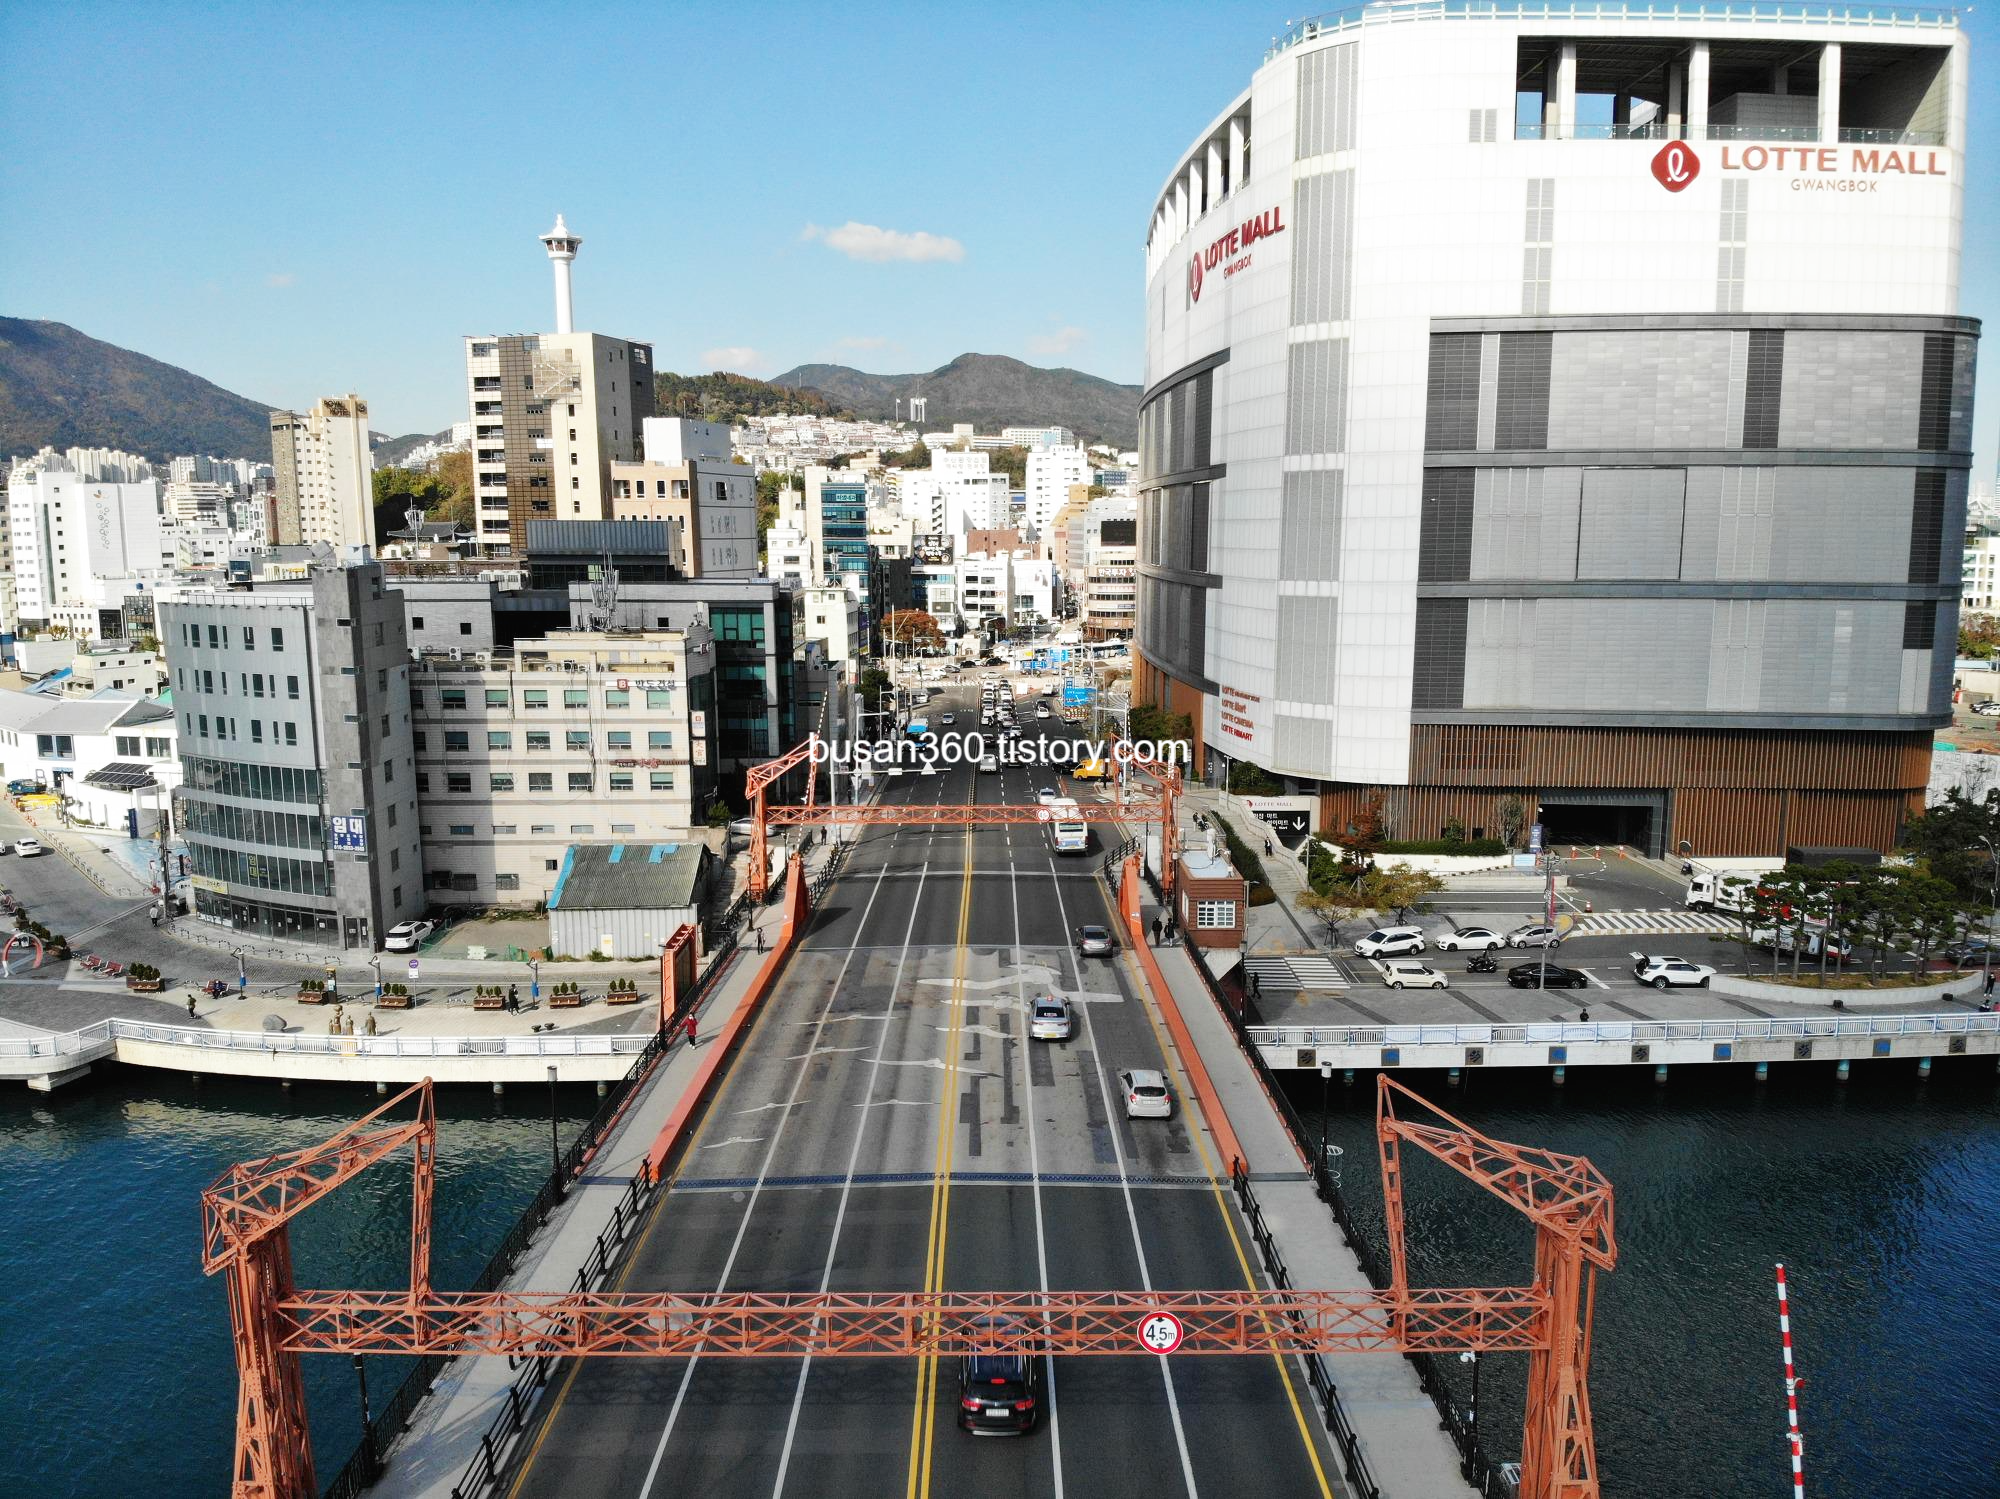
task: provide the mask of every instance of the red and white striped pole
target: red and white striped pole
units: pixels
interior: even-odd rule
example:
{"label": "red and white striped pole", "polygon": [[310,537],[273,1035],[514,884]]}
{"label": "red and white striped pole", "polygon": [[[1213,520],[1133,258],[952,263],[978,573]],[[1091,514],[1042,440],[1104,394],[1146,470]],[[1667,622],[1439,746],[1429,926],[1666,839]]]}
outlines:
{"label": "red and white striped pole", "polygon": [[1784,1363],[1793,1499],[1804,1499],[1802,1457],[1803,1453],[1796,1392],[1799,1381],[1795,1369],[1789,1315],[1785,1266],[1781,1263],[1776,1266],[1776,1280]]}

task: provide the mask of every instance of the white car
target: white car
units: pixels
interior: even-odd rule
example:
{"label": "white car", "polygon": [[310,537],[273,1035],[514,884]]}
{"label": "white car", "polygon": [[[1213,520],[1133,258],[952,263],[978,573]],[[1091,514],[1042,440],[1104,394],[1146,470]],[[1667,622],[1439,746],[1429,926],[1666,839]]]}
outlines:
{"label": "white car", "polygon": [[1032,1040],[1065,1041],[1073,1037],[1074,1019],[1070,1002],[1064,997],[1050,994],[1037,997],[1031,1002],[1029,1032]]}
{"label": "white car", "polygon": [[980,761],[978,769],[981,774],[997,773],[999,769],[997,758],[991,755],[986,755]]}
{"label": "white car", "polygon": [[1420,962],[1390,962],[1382,966],[1383,982],[1392,989],[1419,988],[1444,989],[1447,985],[1447,978],[1444,973]]}
{"label": "white car", "polygon": [[1054,787],[1043,787],[1038,790],[1037,798],[1039,806],[1048,807],[1060,799],[1061,793]]}
{"label": "white car", "polygon": [[1172,1098],[1163,1073],[1153,1069],[1120,1070],[1117,1074],[1128,1118],[1171,1118]]}
{"label": "white car", "polygon": [[430,937],[435,929],[435,924],[427,921],[406,921],[391,928],[383,939],[383,950],[394,952],[415,952],[422,942]]}
{"label": "white car", "polygon": [[1556,928],[1543,924],[1530,924],[1516,929],[1507,935],[1506,945],[1515,948],[1544,947],[1553,950],[1559,947],[1562,939]]}
{"label": "white car", "polygon": [[1970,710],[1975,714],[1989,716],[2000,715],[2000,700],[1993,700],[1989,699],[1976,702]]}
{"label": "white car", "polygon": [[35,857],[44,854],[46,850],[37,840],[30,838],[18,840],[14,846],[15,854],[23,858]]}
{"label": "white car", "polygon": [[940,723],[944,725],[951,725],[955,723],[955,715],[950,712],[944,712],[939,717]]}
{"label": "white car", "polygon": [[1633,953],[1635,979],[1658,989],[1682,986],[1707,987],[1718,970],[1677,957]]}
{"label": "white car", "polygon": [[1468,927],[1454,930],[1434,938],[1436,947],[1441,951],[1483,951],[1506,946],[1506,938],[1490,929],[1482,927]]}
{"label": "white car", "polygon": [[1378,929],[1359,939],[1352,945],[1355,956],[1367,958],[1397,956],[1426,951],[1426,941],[1422,930],[1415,926],[1391,926]]}

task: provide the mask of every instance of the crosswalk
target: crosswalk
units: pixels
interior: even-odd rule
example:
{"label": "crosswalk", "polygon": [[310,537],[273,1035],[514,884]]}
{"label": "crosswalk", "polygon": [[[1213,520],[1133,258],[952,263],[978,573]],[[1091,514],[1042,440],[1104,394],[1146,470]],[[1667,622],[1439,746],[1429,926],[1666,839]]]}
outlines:
{"label": "crosswalk", "polygon": [[1255,977],[1260,992],[1336,991],[1348,988],[1350,981],[1344,969],[1334,960],[1319,954],[1290,954],[1286,955],[1249,955],[1243,959],[1246,977]]}
{"label": "crosswalk", "polygon": [[1694,911],[1659,910],[1655,911],[1621,911],[1597,913],[1582,916],[1567,936],[1616,935],[1723,934],[1738,932],[1739,924],[1726,917]]}

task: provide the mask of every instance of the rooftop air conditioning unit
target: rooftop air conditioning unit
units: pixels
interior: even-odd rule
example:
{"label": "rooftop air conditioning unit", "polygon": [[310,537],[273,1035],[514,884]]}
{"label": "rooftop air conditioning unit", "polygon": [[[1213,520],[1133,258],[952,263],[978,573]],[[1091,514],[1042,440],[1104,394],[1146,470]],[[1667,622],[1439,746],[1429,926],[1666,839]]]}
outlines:
{"label": "rooftop air conditioning unit", "polygon": [[492,653],[485,651],[480,651],[475,654],[475,658],[478,664],[482,666],[486,666],[490,665],[492,658]]}
{"label": "rooftop air conditioning unit", "polygon": [[562,665],[565,671],[575,672],[583,669],[582,663],[572,658],[563,658]]}
{"label": "rooftop air conditioning unit", "polygon": [[449,653],[449,658],[454,662],[462,662],[464,654],[460,647],[455,646],[450,648]]}

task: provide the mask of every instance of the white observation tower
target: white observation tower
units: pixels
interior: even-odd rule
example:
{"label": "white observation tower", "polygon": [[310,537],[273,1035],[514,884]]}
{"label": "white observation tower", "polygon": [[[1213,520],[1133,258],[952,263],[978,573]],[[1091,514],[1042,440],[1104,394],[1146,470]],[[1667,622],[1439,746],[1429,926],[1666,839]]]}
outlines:
{"label": "white observation tower", "polygon": [[552,229],[540,238],[554,269],[556,333],[567,334],[574,332],[572,302],[571,265],[581,244],[581,237],[570,233],[560,212]]}

